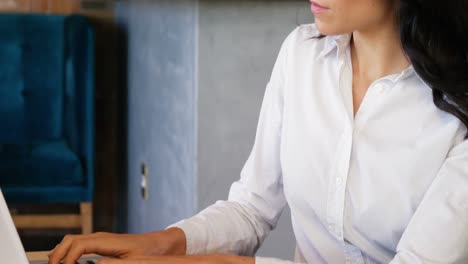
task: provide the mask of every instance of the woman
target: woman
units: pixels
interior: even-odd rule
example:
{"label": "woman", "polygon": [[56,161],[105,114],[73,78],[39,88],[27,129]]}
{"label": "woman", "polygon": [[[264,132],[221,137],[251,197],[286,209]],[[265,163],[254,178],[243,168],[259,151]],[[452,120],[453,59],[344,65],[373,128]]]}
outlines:
{"label": "woman", "polygon": [[317,23],[298,26],[284,41],[266,90],[253,149],[241,173],[241,179],[232,185],[228,201],[218,202],[191,218],[177,223],[163,231],[137,235],[122,235],[102,233],[82,236],[68,236],[50,253],[50,264],[58,264],[62,258],[65,264],[72,264],[82,253],[96,253],[121,258],[105,260],[101,263],[289,263],[285,261],[252,256],[275,225],[286,203],[290,206],[294,231],[297,241],[296,262],[316,263],[468,263],[468,93],[468,53],[466,1],[399,0],[322,0],[310,4]]}

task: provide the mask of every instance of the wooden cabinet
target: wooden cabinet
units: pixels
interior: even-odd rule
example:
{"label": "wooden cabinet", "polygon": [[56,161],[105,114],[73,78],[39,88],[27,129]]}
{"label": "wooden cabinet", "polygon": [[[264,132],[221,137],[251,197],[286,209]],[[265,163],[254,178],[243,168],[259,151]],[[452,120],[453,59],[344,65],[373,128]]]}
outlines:
{"label": "wooden cabinet", "polygon": [[0,12],[39,13],[57,13],[62,14],[77,13],[98,12],[107,13],[112,12],[113,6],[113,0],[0,0]]}
{"label": "wooden cabinet", "polygon": [[0,11],[3,12],[27,12],[31,11],[31,0],[2,0],[4,1],[0,1]]}

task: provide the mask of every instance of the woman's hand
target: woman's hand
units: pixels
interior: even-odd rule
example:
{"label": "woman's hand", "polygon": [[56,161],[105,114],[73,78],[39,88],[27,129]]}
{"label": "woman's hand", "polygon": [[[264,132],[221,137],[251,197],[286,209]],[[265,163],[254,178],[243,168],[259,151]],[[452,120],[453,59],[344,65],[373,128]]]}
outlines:
{"label": "woman's hand", "polygon": [[186,239],[185,234],[180,228],[171,228],[163,231],[135,235],[131,234],[96,233],[88,235],[67,235],[49,254],[49,264],[59,264],[62,259],[64,264],[75,264],[78,259],[84,254],[92,254],[90,253],[122,259],[137,257],[168,255],[185,255],[186,249]]}
{"label": "woman's hand", "polygon": [[195,255],[193,256],[156,256],[136,257],[132,257],[125,259],[103,259],[96,264],[254,264],[256,260],[252,257],[246,257],[231,255]]}

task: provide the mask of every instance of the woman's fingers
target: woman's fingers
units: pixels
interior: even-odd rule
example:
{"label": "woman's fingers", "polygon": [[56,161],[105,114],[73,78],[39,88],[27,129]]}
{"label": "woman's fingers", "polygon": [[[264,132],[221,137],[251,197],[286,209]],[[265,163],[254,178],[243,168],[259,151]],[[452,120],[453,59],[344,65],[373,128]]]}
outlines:
{"label": "woman's fingers", "polygon": [[[133,256],[154,256],[167,254],[167,249],[171,249],[171,244],[174,239],[171,233],[156,232],[142,235],[119,234],[105,233],[97,233],[86,235],[67,235],[49,254],[49,264],[60,264],[62,260],[64,264],[75,264],[78,259],[84,254],[93,253],[104,256],[109,256],[124,259],[126,264],[129,260],[127,258]],[[141,262],[145,263],[149,260],[137,259],[132,263],[137,263]],[[154,263],[158,259],[151,259],[149,263]],[[115,259],[105,261],[116,261]]]}
{"label": "woman's fingers", "polygon": [[91,253],[95,253],[97,250],[97,248],[101,242],[101,241],[91,237],[89,238],[85,238],[74,240],[69,248],[69,250],[64,258],[63,264],[75,264],[80,257],[85,254]]}
{"label": "woman's fingers", "polygon": [[49,264],[59,264],[61,260],[65,257],[70,248],[73,241],[76,237],[75,235],[66,235],[62,240],[49,254]]}
{"label": "woman's fingers", "polygon": [[[95,253],[95,248],[89,246],[94,246],[94,244],[89,245],[82,242],[83,241],[91,240],[92,241],[100,237],[106,236],[106,233],[93,233],[95,234],[83,235],[66,235],[60,243],[48,254],[49,258],[49,264],[59,264],[61,260],[68,258],[72,259],[76,258],[75,261],[83,254],[88,253]],[[70,257],[67,256],[72,253]],[[74,264],[76,262],[69,262]]]}

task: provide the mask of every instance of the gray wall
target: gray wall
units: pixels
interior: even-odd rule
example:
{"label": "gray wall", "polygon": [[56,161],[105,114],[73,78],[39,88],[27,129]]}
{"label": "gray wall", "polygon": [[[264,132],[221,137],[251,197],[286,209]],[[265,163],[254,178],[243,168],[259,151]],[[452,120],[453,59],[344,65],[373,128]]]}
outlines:
{"label": "gray wall", "polygon": [[[247,159],[253,145],[257,122],[264,91],[281,44],[289,32],[296,27],[296,23],[309,23],[313,20],[307,1],[219,1],[201,0],[199,8],[199,48],[198,67],[199,71],[198,96],[198,180],[199,210],[221,199],[226,199],[231,183],[239,178],[242,167]],[[276,230],[271,233],[257,255],[293,259],[295,242],[290,220],[289,208],[284,211]]]}
{"label": "gray wall", "polygon": [[[179,219],[192,215],[196,210],[195,178],[196,174],[195,162],[196,158],[196,64],[195,57],[197,46],[195,27],[197,17],[196,2],[189,0],[167,0],[163,1],[129,0],[117,2],[115,7],[117,24],[126,36],[127,56],[126,70],[127,80],[128,128],[127,135],[128,166],[127,175],[127,231],[131,233],[139,233],[163,228]],[[140,193],[141,170],[140,166],[141,162],[146,162],[149,169],[149,199],[144,201]]]}

